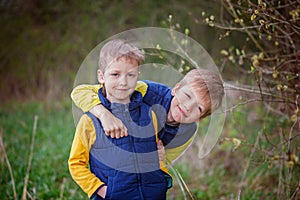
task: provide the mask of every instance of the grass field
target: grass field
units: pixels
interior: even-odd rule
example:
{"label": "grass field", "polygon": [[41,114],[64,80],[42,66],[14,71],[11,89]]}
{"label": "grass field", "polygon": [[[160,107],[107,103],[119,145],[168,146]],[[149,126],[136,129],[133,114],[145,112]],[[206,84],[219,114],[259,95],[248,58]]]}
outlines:
{"label": "grass field", "polygon": [[[72,113],[70,100],[63,103],[46,103],[35,102],[23,103],[13,102],[1,107],[0,116],[1,137],[5,146],[1,146],[0,191],[0,199],[22,199],[26,174],[29,175],[28,184],[25,188],[27,199],[87,199],[87,197],[73,181],[68,171],[67,160],[75,128]],[[203,120],[199,128],[200,133],[189,150],[176,163],[174,167],[180,174],[195,199],[242,199],[287,199],[293,195],[299,178],[299,165],[288,169],[282,161],[274,162],[263,153],[271,148],[262,135],[260,123],[256,121],[254,126],[243,116],[248,116],[251,110],[244,109],[234,112],[226,121],[222,136],[210,155],[202,159],[196,158],[201,144],[201,130],[205,129],[208,122]],[[184,199],[184,195],[178,184],[178,180],[174,174],[174,187],[168,192],[168,199]],[[30,173],[27,172],[34,130],[34,116],[38,116]],[[239,138],[242,142],[237,150],[233,151],[234,144],[227,138]],[[275,120],[270,119],[265,125],[269,132],[276,131],[271,128]],[[280,137],[272,137],[269,141],[276,142]],[[11,169],[13,177],[9,174]],[[187,190],[183,191],[188,194]]]}

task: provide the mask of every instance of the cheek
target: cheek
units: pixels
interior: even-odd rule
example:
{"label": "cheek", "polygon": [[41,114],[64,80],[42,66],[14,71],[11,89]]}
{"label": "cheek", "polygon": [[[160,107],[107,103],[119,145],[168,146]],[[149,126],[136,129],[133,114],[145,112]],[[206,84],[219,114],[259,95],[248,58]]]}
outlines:
{"label": "cheek", "polygon": [[[200,119],[200,112],[194,111],[196,112],[191,113],[189,120],[192,122],[195,122]],[[197,109],[199,108],[194,108]]]}
{"label": "cheek", "polygon": [[174,97],[172,101],[171,100],[170,111],[172,114],[176,112],[177,107],[178,103],[177,105],[177,101]]}

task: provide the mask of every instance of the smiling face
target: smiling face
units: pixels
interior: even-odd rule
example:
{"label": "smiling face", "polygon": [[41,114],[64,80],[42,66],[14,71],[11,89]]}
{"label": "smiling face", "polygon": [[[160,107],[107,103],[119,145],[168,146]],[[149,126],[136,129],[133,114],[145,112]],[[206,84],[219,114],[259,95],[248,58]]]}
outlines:
{"label": "smiling face", "polygon": [[210,105],[209,100],[209,96],[208,94],[208,99],[206,94],[200,95],[199,96],[199,91],[198,93],[191,87],[188,84],[181,87],[179,83],[173,88],[172,93],[173,97],[168,115],[167,121],[169,122],[184,123],[190,123],[199,121],[201,117],[204,113],[206,113],[209,108]]}
{"label": "smiling face", "polygon": [[130,102],[130,96],[134,91],[138,80],[139,74],[139,65],[137,60],[124,56],[122,56],[116,60],[110,65],[105,69],[104,73],[100,70],[98,70],[98,81],[105,86],[106,98],[111,102],[120,103],[125,104]]}

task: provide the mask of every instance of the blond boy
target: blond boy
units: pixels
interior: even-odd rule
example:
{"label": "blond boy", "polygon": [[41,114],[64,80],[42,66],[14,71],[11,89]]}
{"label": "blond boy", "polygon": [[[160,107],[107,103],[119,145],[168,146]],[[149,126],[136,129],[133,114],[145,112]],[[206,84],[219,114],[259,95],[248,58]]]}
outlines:
{"label": "blond boy", "polygon": [[123,122],[128,131],[128,136],[117,139],[106,136],[101,122],[92,113],[87,113],[82,116],[77,125],[68,163],[70,172],[75,181],[88,195],[92,199],[157,199],[166,200],[166,192],[169,186],[170,177],[165,171],[161,170],[158,158],[154,115],[151,111],[151,107],[142,102],[142,94],[135,90],[139,73],[139,65],[143,58],[143,53],[134,45],[122,40],[113,40],[105,44],[101,50],[100,54],[98,76],[98,80],[103,86],[98,92],[98,97],[104,107]]}

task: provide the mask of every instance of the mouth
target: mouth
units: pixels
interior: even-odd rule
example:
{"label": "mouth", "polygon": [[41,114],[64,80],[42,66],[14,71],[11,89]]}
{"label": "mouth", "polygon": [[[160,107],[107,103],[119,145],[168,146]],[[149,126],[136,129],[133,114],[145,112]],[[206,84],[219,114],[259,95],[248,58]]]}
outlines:
{"label": "mouth", "polygon": [[130,89],[126,89],[122,88],[121,89],[117,89],[117,90],[121,91],[125,92],[123,91],[128,91]]}
{"label": "mouth", "polygon": [[178,106],[177,106],[180,113],[185,117],[187,117],[186,113]]}

